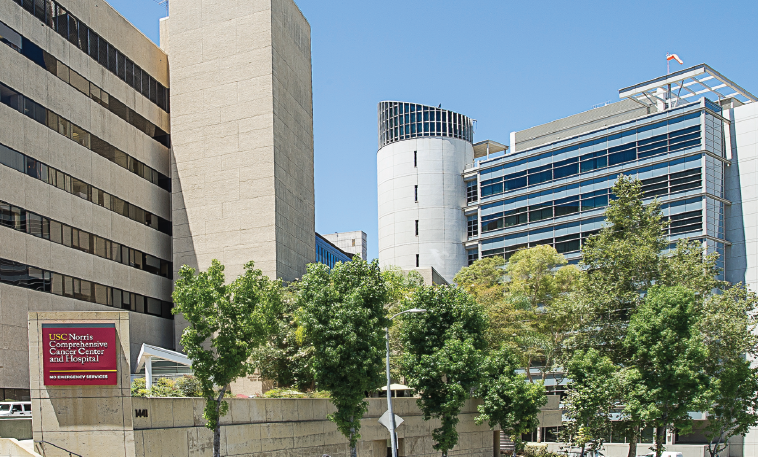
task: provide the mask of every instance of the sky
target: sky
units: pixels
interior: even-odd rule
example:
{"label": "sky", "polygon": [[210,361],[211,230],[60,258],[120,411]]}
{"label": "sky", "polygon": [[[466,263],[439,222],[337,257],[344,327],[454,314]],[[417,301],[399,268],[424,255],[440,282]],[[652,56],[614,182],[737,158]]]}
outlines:
{"label": "sky", "polygon": [[[295,0],[312,27],[315,159],[316,229],[321,234],[358,230],[368,233],[369,258],[378,257],[376,162],[377,142],[377,103],[386,99],[441,106],[476,119],[475,141],[489,139],[508,144],[511,131],[517,131],[591,109],[595,105],[617,101],[619,89],[666,74],[666,53],[677,53],[684,61],[684,67],[706,63],[753,94],[758,94],[758,35],[755,31],[758,1],[625,1],[395,0],[367,1]],[[167,15],[164,7],[151,0],[109,0],[110,4],[150,38],[158,43],[158,19]]]}

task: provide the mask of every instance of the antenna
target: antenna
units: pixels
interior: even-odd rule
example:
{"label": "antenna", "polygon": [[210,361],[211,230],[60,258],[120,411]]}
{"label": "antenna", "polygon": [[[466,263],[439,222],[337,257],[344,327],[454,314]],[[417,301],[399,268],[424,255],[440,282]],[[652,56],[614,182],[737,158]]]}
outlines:
{"label": "antenna", "polygon": [[160,5],[164,5],[166,10],[166,14],[168,15],[169,11],[169,0],[152,0],[156,3]]}

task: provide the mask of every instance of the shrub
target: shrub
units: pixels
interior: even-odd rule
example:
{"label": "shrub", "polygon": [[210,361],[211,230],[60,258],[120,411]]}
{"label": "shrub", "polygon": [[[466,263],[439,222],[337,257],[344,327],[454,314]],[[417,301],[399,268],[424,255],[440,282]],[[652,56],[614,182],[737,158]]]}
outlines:
{"label": "shrub", "polygon": [[548,452],[547,451],[547,444],[539,443],[539,444],[536,443],[532,444],[527,444],[524,448],[523,455],[526,457],[547,457]]}
{"label": "shrub", "polygon": [[307,395],[304,393],[289,389],[282,389],[276,388],[268,391],[262,395],[266,398],[307,398]]}
{"label": "shrub", "polygon": [[177,379],[175,383],[175,388],[181,392],[181,396],[186,397],[201,397],[202,395],[200,383],[196,377],[188,375],[182,377]]}
{"label": "shrub", "polygon": [[134,397],[143,397],[147,396],[146,383],[145,378],[136,378],[131,385],[131,395]]}

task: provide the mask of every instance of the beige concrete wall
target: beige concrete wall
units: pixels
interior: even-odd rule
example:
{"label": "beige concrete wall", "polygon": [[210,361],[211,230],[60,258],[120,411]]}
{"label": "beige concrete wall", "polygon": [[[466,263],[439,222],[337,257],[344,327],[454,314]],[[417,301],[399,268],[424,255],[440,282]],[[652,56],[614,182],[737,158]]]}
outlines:
{"label": "beige concrete wall", "polygon": [[[228,456],[249,456],[268,455],[282,457],[330,455],[334,457],[349,456],[347,440],[325,416],[335,410],[328,399],[230,399],[230,412],[222,419],[221,440],[221,454]],[[133,398],[133,409],[147,409],[148,418],[134,418],[136,456],[202,457],[212,455],[212,432],[204,427],[203,411],[204,403],[203,399]],[[394,411],[406,421],[398,427],[399,456],[438,456],[439,452],[434,450],[430,431],[440,424],[436,420],[424,421],[414,398],[398,398],[393,401]],[[477,401],[468,401],[461,414],[458,426],[459,443],[449,456],[491,457],[493,453],[493,433],[486,425],[478,426],[473,423]],[[370,406],[361,423],[361,438],[357,451],[360,457],[386,456],[386,444],[390,434],[377,420],[386,410],[386,399],[368,399]]]}
{"label": "beige concrete wall", "polygon": [[[130,329],[129,312],[98,312],[86,313],[64,312],[47,312],[43,313],[29,313],[30,380],[31,384],[33,431],[34,441],[47,441],[70,451],[86,456],[134,457],[134,437],[132,417],[132,401],[130,389],[130,362],[129,333]],[[116,327],[119,382],[114,386],[44,386],[43,379],[42,353],[44,344],[41,340],[43,323],[114,323]],[[63,457],[69,454],[48,445],[37,445],[43,447],[45,457]]]}
{"label": "beige concrete wall", "polygon": [[[292,0],[252,0],[238,3],[232,9],[222,0],[185,0],[170,4],[170,18],[164,22],[161,37],[164,48],[170,50],[173,149],[172,154],[172,206],[174,267],[177,271],[183,264],[205,270],[214,258],[224,263],[229,281],[240,274],[245,263],[251,260],[268,276],[292,280],[304,274],[306,263],[315,260],[315,221],[313,179],[313,151],[310,28]],[[177,347],[183,324],[179,318],[176,331]]]}

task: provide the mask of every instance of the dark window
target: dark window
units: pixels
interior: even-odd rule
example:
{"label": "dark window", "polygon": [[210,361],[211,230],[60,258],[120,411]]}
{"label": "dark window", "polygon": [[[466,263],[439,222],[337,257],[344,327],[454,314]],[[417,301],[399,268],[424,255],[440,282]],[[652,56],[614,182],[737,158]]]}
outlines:
{"label": "dark window", "polygon": [[418,202],[418,185],[414,185],[414,201],[417,202]]}
{"label": "dark window", "polygon": [[469,266],[473,264],[477,259],[478,261],[478,252],[475,250],[469,250],[471,251],[467,251],[467,256],[468,264]]}
{"label": "dark window", "polygon": [[419,221],[417,220],[415,220],[415,235],[418,236],[419,234]]}
{"label": "dark window", "polygon": [[416,254],[416,266],[417,268],[420,267],[420,255],[418,254]]}
{"label": "dark window", "polygon": [[469,216],[467,219],[467,232],[469,237],[477,236],[478,234],[478,218],[475,216]]}
{"label": "dark window", "polygon": [[478,200],[477,181],[470,181],[468,182],[467,183],[467,203],[471,203],[476,201]]}
{"label": "dark window", "polygon": [[414,167],[417,167],[417,151],[414,151]]}

